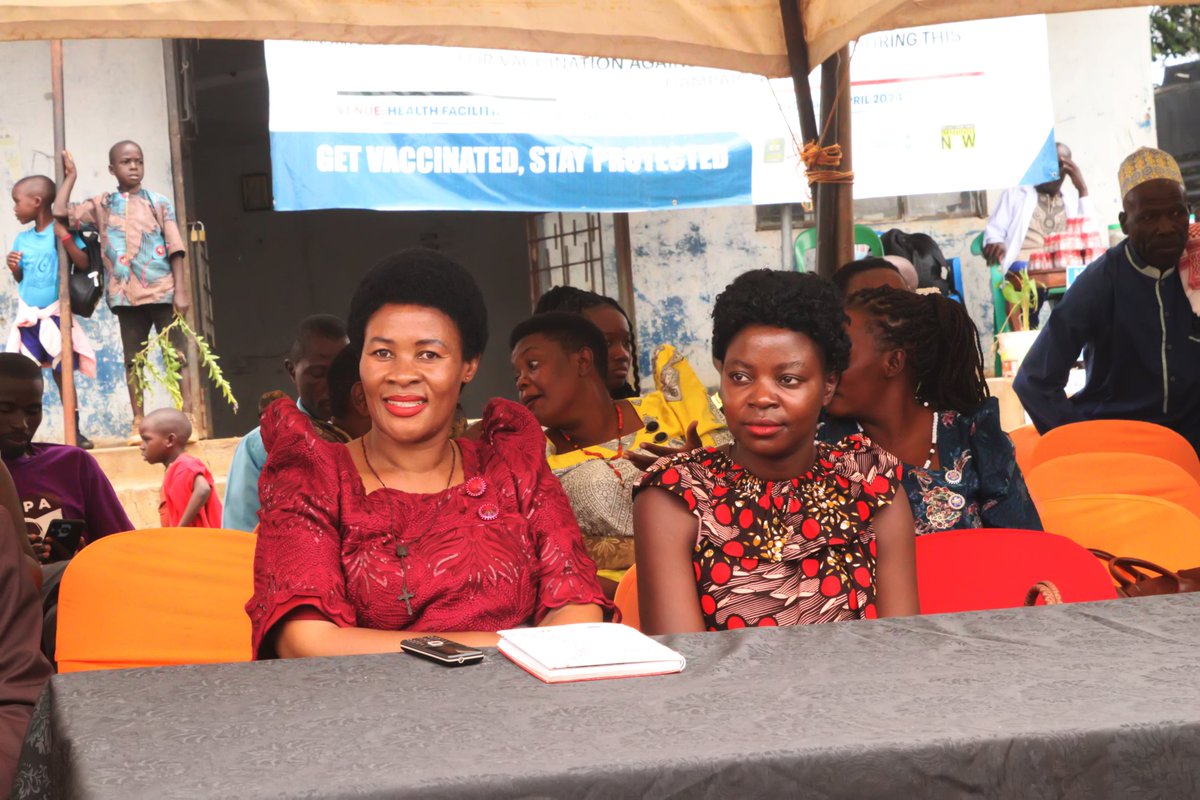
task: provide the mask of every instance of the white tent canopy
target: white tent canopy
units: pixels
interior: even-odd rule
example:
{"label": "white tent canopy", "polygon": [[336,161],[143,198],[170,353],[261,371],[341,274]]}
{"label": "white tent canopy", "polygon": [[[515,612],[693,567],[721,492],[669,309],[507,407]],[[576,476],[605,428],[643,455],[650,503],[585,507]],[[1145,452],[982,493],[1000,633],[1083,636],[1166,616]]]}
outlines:
{"label": "white tent canopy", "polygon": [[[128,2],[124,0],[0,0],[0,39],[167,38],[292,39],[465,46],[618,57],[716,67],[780,77],[790,75],[779,0],[542,0],[267,0],[161,0],[157,2]],[[802,11],[810,69],[864,33],[903,27],[991,17],[1145,5],[1127,0],[1011,0],[1003,5],[987,0],[797,0]]]}

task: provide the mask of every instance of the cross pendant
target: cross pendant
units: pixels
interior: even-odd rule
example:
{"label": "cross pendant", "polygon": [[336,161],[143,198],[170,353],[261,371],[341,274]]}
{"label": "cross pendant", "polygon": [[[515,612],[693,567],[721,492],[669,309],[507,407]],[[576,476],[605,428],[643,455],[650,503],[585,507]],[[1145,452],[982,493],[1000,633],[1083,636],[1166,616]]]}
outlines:
{"label": "cross pendant", "polygon": [[398,597],[398,599],[404,602],[406,607],[406,611],[408,615],[412,616],[412,609],[410,600],[416,596],[408,591],[406,583],[402,588],[402,592]]}

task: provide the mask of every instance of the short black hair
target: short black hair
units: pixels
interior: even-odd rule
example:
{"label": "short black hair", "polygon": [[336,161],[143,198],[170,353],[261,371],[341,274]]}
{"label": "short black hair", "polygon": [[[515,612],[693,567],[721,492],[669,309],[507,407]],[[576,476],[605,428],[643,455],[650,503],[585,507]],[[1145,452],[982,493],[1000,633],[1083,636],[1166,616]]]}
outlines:
{"label": "short black hair", "polygon": [[623,307],[614,299],[591,291],[569,286],[558,286],[550,289],[539,298],[535,308],[535,315],[553,311],[563,311],[581,313],[591,309],[605,306],[615,308],[625,319],[630,329],[631,356],[633,377],[632,384],[627,383],[621,388],[613,391],[614,400],[640,396],[640,370],[636,334],[632,321]]}
{"label": "short black hair", "polygon": [[740,274],[717,296],[713,312],[712,352],[715,360],[724,361],[729,346],[736,335],[749,326],[762,325],[795,331],[807,335],[821,351],[824,367],[827,371],[842,372],[848,364],[850,343],[845,327],[846,318],[838,296],[831,282],[812,273],[787,272],[768,269],[759,269]]}
{"label": "short black hair", "polygon": [[4,378],[24,380],[43,380],[42,367],[36,362],[21,353],[0,353],[0,377]]}
{"label": "short black hair", "polygon": [[882,346],[904,350],[916,384],[916,398],[940,411],[954,410],[964,414],[972,414],[989,395],[983,356],[976,325],[963,305],[938,293],[920,294],[883,286],[859,291],[846,301],[846,308],[861,311],[870,316],[870,328]]}
{"label": "short black hair", "polygon": [[15,193],[19,188],[30,192],[43,199],[43,205],[52,204],[56,197],[56,184],[51,178],[40,174],[25,177],[17,181],[12,188]]}
{"label": "short black hair", "polygon": [[873,270],[888,270],[902,277],[898,268],[892,263],[883,258],[869,257],[864,259],[853,261],[841,266],[832,276],[832,281],[839,294],[844,297],[847,289],[852,279],[857,276]]}
{"label": "short black hair", "polygon": [[361,380],[359,368],[361,351],[352,346],[346,346],[332,361],[327,372],[327,378],[331,408],[334,417],[343,417],[352,409],[352,387]]}
{"label": "short black hair", "polygon": [[109,164],[111,165],[115,163],[115,155],[117,150],[127,145],[132,145],[142,152],[144,159],[144,149],[135,141],[126,139],[117,142],[110,147],[109,154]]}
{"label": "short black hair", "polygon": [[569,312],[554,311],[537,314],[517,325],[513,330],[509,338],[509,349],[514,349],[521,340],[532,335],[541,334],[559,343],[569,352],[574,353],[584,349],[591,349],[596,371],[602,379],[607,380],[607,346],[604,335],[597,326],[581,314]]}
{"label": "short black hair", "polygon": [[488,314],[482,293],[472,275],[459,263],[436,251],[425,248],[413,248],[398,252],[385,258],[369,271],[360,283],[351,302],[349,318],[349,334],[352,345],[361,351],[364,341],[367,322],[381,307],[391,304],[404,304],[433,308],[447,315],[457,327],[462,341],[463,357],[469,361],[484,353],[488,339]]}
{"label": "short black hair", "polygon": [[308,344],[313,338],[323,339],[329,341],[340,341],[347,338],[347,325],[340,318],[327,314],[317,314],[304,318],[298,327],[296,335],[289,350],[288,359],[294,363],[304,357]]}

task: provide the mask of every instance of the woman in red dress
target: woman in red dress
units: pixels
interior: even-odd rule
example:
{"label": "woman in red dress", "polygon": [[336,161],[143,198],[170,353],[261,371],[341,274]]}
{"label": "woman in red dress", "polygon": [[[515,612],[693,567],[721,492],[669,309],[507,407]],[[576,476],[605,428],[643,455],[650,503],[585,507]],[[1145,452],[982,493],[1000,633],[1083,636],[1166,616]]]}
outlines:
{"label": "woman in red dress", "polygon": [[474,377],[487,339],[487,312],[477,284],[461,266],[431,250],[408,250],[388,258],[367,274],[353,298],[349,322],[351,345],[361,351],[360,374],[373,426],[368,434],[346,445],[324,442],[290,400],[277,400],[265,412],[262,431],[269,456],[259,484],[262,503],[255,566],[255,592],[248,604],[255,657],[333,655],[398,651],[402,640],[434,632],[470,646],[496,645],[498,630],[518,626],[600,621],[606,602],[564,492],[544,461],[544,434],[530,412],[514,402],[496,399],[487,405],[478,442],[450,438],[461,388]]}
{"label": "woman in red dress", "polygon": [[714,310],[713,353],[720,372],[720,392],[733,444],[722,448],[703,448],[662,458],[644,475],[635,491],[634,524],[641,629],[654,634],[800,624],[918,613],[913,523],[904,491],[897,491],[903,471],[897,459],[856,433],[834,444],[814,442],[822,409],[830,402],[850,350],[841,307],[831,283],[811,274],[758,270],[740,275],[717,298]]}

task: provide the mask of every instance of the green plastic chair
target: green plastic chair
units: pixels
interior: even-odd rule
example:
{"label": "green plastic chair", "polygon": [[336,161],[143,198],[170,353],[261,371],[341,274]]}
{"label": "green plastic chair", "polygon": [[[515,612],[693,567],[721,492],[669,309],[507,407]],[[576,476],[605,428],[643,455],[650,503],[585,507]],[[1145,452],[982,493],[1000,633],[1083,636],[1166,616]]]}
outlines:
{"label": "green plastic chair", "polygon": [[[796,237],[794,245],[794,270],[801,272],[805,271],[805,257],[807,252],[815,248],[817,244],[817,232],[815,227],[802,230]],[[864,245],[868,247],[871,255],[877,257],[883,257],[884,253],[880,237],[871,227],[862,225],[855,225],[855,244],[860,246]]]}
{"label": "green plastic chair", "polygon": [[[1003,273],[999,264],[991,263],[989,267],[989,277],[993,298],[993,319],[994,333],[998,335],[1005,330],[1007,319],[1007,305],[1000,287],[1003,280]],[[977,237],[973,240],[970,248],[973,255],[983,258],[984,232],[980,232]],[[995,374],[1000,376],[1002,368],[1000,357],[997,349],[995,359]]]}

